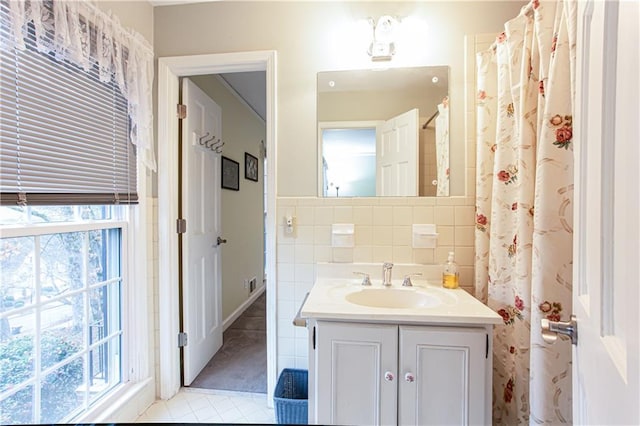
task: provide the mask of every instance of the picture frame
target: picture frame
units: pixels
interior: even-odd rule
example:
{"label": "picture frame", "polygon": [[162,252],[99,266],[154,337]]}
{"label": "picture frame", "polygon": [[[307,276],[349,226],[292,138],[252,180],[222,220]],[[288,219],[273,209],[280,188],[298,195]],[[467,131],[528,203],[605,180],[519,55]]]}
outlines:
{"label": "picture frame", "polygon": [[224,189],[239,191],[239,163],[231,159],[221,155],[221,187]]}
{"label": "picture frame", "polygon": [[250,154],[245,152],[245,179],[257,182],[258,180],[258,159],[254,156]]}

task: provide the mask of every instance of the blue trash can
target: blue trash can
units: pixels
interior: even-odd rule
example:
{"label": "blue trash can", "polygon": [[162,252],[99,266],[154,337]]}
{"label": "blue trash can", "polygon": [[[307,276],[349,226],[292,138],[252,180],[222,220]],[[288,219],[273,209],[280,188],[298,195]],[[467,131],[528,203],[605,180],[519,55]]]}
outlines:
{"label": "blue trash can", "polygon": [[274,393],[274,405],[277,424],[308,424],[308,370],[292,369],[285,368],[280,375]]}

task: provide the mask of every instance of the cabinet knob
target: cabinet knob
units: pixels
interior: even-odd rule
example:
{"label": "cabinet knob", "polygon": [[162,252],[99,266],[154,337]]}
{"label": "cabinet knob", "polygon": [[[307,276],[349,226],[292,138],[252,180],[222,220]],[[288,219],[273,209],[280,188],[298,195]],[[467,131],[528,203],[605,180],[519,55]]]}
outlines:
{"label": "cabinet knob", "polygon": [[392,372],[386,371],[384,377],[385,380],[390,382],[394,380],[394,375]]}
{"label": "cabinet knob", "polygon": [[405,374],[405,381],[409,383],[411,383],[415,381],[415,376],[410,372],[409,372]]}

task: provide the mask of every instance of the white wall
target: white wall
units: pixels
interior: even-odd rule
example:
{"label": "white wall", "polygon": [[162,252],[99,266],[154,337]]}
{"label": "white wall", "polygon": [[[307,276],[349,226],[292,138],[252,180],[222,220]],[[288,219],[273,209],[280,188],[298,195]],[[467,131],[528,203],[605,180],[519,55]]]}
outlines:
{"label": "white wall", "polygon": [[[264,212],[263,195],[263,167],[260,149],[260,142],[265,139],[265,123],[235,97],[215,76],[195,76],[190,79],[213,99],[222,109],[222,140],[225,144],[222,148],[224,156],[240,163],[239,191],[221,189],[222,215],[222,237],[228,240],[222,247],[222,294],[223,310],[222,317],[224,321],[249,298],[249,290],[244,288],[244,280],[257,277],[257,289],[261,288],[264,268],[263,259]],[[244,178],[244,157],[245,151],[258,159],[259,164],[258,183]]]}
{"label": "white wall", "polygon": [[450,65],[452,185],[453,195],[464,195],[464,112],[463,108],[464,78],[464,34],[500,32],[505,21],[515,16],[524,2],[516,1],[492,2],[484,1],[408,2],[217,2],[159,7],[155,9],[155,49],[157,56],[169,56],[256,50],[278,50],[277,92],[278,96],[278,175],[277,190],[279,196],[315,196],[317,190],[316,155],[316,74],[320,71],[372,67],[366,51],[368,41],[354,38],[357,20],[387,14],[412,17],[420,22],[414,46],[400,45],[391,66]]}

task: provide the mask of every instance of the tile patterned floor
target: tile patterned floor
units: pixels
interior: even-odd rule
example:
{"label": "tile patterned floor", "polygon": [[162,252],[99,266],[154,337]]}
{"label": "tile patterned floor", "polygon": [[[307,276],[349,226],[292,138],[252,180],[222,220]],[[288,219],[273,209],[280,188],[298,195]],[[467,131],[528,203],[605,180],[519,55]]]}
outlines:
{"label": "tile patterned floor", "polygon": [[256,394],[198,389],[182,388],[178,394],[171,399],[166,401],[158,400],[147,409],[135,422],[142,423],[237,423],[270,424],[275,423],[274,410],[267,407],[267,399],[266,394]]}

